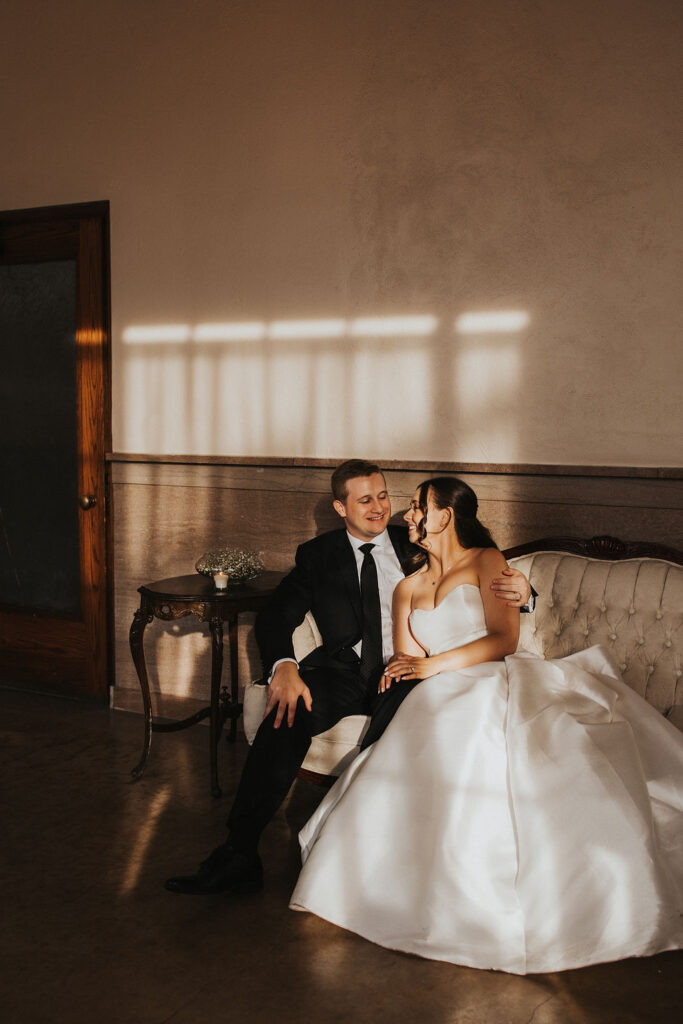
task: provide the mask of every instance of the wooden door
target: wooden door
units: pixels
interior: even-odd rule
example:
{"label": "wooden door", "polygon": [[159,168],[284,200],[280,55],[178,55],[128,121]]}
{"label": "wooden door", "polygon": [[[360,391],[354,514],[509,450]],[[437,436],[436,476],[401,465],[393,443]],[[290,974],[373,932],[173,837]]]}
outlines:
{"label": "wooden door", "polygon": [[109,267],[108,202],[0,213],[0,628],[0,683],[106,700],[108,690],[108,659],[105,453],[110,446]]}

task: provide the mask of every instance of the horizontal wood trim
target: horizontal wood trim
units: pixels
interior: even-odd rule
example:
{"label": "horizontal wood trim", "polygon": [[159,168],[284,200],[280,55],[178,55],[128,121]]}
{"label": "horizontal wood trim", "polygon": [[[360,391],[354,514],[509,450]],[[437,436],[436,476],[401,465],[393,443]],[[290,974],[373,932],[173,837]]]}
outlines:
{"label": "horizontal wood trim", "polygon": [[[644,467],[541,464],[470,463],[426,460],[381,460],[382,468],[388,471],[416,471],[452,473],[494,474],[544,476],[615,477],[653,479],[683,479],[683,467]],[[295,457],[217,456],[172,454],[168,455],[110,452],[106,457],[109,463],[143,463],[177,465],[238,466],[334,469],[342,459]]]}
{"label": "horizontal wood trim", "polygon": [[35,263],[70,259],[77,260],[79,245],[79,222],[61,220],[48,224],[37,221],[23,224],[0,220],[0,264]]}
{"label": "horizontal wood trim", "polygon": [[[460,477],[474,488],[480,500],[514,503],[558,504],[623,508],[630,507],[680,510],[683,506],[683,486],[680,481],[634,478],[574,478],[461,473]],[[159,488],[192,488],[224,491],[245,491],[255,493],[319,495],[331,506],[329,471],[317,468],[289,467],[252,467],[231,465],[116,463],[111,466],[110,474],[113,486],[137,486]],[[396,514],[407,505],[409,497],[424,477],[425,472],[387,470],[387,483]],[[339,524],[333,515],[329,528]]]}
{"label": "horizontal wood trim", "polygon": [[77,221],[85,217],[94,217],[107,218],[109,211],[109,200],[100,200],[90,202],[71,204],[63,204],[41,207],[0,211],[0,223],[7,223],[41,221],[71,220],[75,217]]}
{"label": "horizontal wood trim", "polygon": [[85,628],[83,622],[72,618],[60,619],[51,615],[36,615],[22,611],[13,612],[4,608],[0,610],[0,650],[23,647],[29,648],[40,647],[43,653],[60,650],[65,645],[70,647],[84,645],[85,641]]}

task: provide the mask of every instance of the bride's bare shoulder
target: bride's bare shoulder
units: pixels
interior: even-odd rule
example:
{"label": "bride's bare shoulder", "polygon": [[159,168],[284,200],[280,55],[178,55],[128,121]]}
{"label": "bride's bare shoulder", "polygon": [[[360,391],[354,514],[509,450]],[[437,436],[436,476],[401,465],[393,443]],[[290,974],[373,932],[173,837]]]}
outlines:
{"label": "bride's bare shoulder", "polygon": [[399,581],[393,593],[400,598],[404,598],[412,595],[413,591],[418,584],[425,571],[425,567],[421,567],[413,573]]}
{"label": "bride's bare shoulder", "polygon": [[474,560],[477,571],[481,574],[493,576],[502,571],[507,565],[506,561],[500,549],[488,547],[489,548],[482,548]]}

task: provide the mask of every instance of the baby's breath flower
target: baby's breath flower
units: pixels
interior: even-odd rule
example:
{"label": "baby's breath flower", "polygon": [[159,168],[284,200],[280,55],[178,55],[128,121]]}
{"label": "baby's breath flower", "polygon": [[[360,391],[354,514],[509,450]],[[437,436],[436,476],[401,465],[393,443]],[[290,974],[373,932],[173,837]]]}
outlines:
{"label": "baby's breath flower", "polygon": [[230,547],[226,547],[205,552],[196,563],[195,568],[198,573],[211,577],[216,572],[222,571],[228,574],[229,582],[238,582],[254,578],[264,571],[265,566],[258,552],[250,550]]}

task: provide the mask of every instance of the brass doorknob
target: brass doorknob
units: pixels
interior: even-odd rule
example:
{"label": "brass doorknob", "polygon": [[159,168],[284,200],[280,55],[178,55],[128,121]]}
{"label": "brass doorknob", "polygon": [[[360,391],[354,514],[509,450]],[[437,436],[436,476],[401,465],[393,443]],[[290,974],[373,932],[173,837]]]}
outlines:
{"label": "brass doorknob", "polygon": [[87,510],[93,507],[97,504],[97,498],[93,495],[81,495],[79,498],[79,505],[83,510]]}

